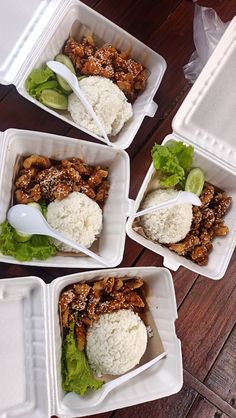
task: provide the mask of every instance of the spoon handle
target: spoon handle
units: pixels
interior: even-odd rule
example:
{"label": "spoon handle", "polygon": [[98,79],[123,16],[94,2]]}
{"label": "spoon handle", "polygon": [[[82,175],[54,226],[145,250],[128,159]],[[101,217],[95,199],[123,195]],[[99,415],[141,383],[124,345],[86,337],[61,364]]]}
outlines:
{"label": "spoon handle", "polygon": [[111,266],[110,265],[104,258],[96,254],[92,251],[85,247],[80,245],[61,234],[55,231],[50,227],[49,228],[49,232],[48,230],[47,235],[49,235],[54,238],[74,248],[90,257],[94,259],[103,265],[107,267]]}
{"label": "spoon handle", "polygon": [[171,206],[176,203],[177,203],[179,199],[180,193],[178,193],[178,195],[174,198],[164,202],[154,205],[150,207],[137,212],[131,215],[132,218],[135,218],[146,214],[151,213],[157,210],[165,208]]}
{"label": "spoon handle", "polygon": [[109,382],[109,389],[113,389],[123,383],[127,381],[141,373],[151,367],[158,362],[164,357],[168,354],[165,352],[163,352],[163,353],[146,363],[139,367],[123,375],[118,378],[113,380],[114,381]]}

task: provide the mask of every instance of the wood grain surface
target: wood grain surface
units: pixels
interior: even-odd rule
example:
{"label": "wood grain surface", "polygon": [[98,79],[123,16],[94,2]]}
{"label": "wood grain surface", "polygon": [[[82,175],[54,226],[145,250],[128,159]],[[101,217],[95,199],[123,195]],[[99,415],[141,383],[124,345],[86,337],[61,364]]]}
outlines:
{"label": "wood grain surface", "polygon": [[[216,282],[182,268],[172,273],[174,282],[179,316],[176,322],[177,335],[182,341],[184,375],[184,385],[179,393],[162,399],[107,413],[96,415],[97,418],[226,418],[236,418],[236,253],[234,253],[224,278]],[[86,4],[117,24],[162,55],[167,62],[167,69],[160,86],[155,96],[155,100],[158,104],[158,111],[153,118],[146,117],[128,151],[131,161],[130,198],[135,199],[151,162],[150,151],[155,142],[161,143],[166,135],[172,132],[171,122],[175,114],[191,87],[184,77],[183,68],[194,50],[193,31],[194,2],[189,0],[97,0],[85,0]],[[95,141],[94,139],[36,106],[19,95],[14,86],[0,86],[0,130],[3,131],[11,127],[47,132]],[[6,278],[33,275],[41,277],[47,284],[59,276],[77,272],[79,269],[61,269],[30,267],[0,263],[1,278]],[[121,266],[162,266],[163,258],[127,238],[124,256]],[[229,21],[236,13],[236,0],[200,0],[198,4],[214,8],[224,22]],[[232,89],[236,82],[232,79]]]}

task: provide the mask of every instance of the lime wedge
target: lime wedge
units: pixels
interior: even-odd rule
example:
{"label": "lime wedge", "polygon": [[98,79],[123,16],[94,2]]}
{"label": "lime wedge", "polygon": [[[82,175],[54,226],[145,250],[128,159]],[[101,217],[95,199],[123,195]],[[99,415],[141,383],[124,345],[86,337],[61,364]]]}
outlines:
{"label": "lime wedge", "polygon": [[191,192],[197,195],[199,197],[203,189],[205,178],[203,171],[199,168],[193,168],[189,173],[186,180],[185,187],[185,191]]}
{"label": "lime wedge", "polygon": [[67,110],[68,106],[68,101],[67,97],[51,89],[45,89],[44,91],[43,89],[41,96],[40,101],[45,105],[52,108],[62,110]]}

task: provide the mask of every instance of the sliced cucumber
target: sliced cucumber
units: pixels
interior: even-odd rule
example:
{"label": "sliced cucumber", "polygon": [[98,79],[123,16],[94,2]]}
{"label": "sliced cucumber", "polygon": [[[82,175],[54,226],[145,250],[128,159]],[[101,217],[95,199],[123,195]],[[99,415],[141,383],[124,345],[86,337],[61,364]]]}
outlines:
{"label": "sliced cucumber", "polygon": [[67,96],[64,95],[59,93],[54,90],[50,89],[46,89],[42,91],[42,92],[40,100],[43,104],[54,109],[63,110],[67,110],[68,106],[68,100]]}
{"label": "sliced cucumber", "polygon": [[203,189],[205,180],[205,176],[203,172],[200,168],[193,168],[189,173],[186,180],[185,187],[185,191],[188,191],[193,193],[197,195],[199,197]]}
{"label": "sliced cucumber", "polygon": [[15,229],[14,229],[13,233],[14,239],[18,242],[24,243],[25,242],[29,241],[32,236],[31,234],[29,235],[30,234],[25,234]]}
{"label": "sliced cucumber", "polygon": [[[56,61],[61,63],[65,65],[73,74],[76,74],[73,64],[69,57],[63,54],[58,54],[55,58]],[[72,92],[72,90],[68,83],[60,76],[58,75],[56,75],[58,83],[59,83],[63,90],[64,90],[67,92]]]}
{"label": "sliced cucumber", "polygon": [[55,57],[55,61],[59,62],[65,65],[70,69],[73,74],[76,74],[75,69],[72,62],[68,56],[63,54],[59,54]]}

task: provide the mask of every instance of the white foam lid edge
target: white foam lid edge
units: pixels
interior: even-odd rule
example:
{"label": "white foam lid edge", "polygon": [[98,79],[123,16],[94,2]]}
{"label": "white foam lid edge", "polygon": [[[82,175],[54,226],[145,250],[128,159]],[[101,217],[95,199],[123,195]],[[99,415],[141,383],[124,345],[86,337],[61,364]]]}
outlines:
{"label": "white foam lid edge", "polygon": [[174,118],[172,123],[173,131],[195,147],[214,157],[215,156],[228,166],[235,171],[236,167],[236,143],[235,139],[236,127],[235,107],[236,99],[236,94],[234,86],[235,82],[236,54],[236,17],[235,17],[224,34],[215,50],[202,71]]}
{"label": "white foam lid edge", "polygon": [[17,84],[17,79],[22,67],[28,59],[31,59],[32,52],[38,40],[45,28],[49,28],[49,21],[56,12],[57,8],[62,6],[66,1],[68,5],[68,0],[26,0],[22,1],[8,0],[1,3],[0,24],[0,35],[2,40],[4,40],[0,52],[0,83],[5,84]]}

